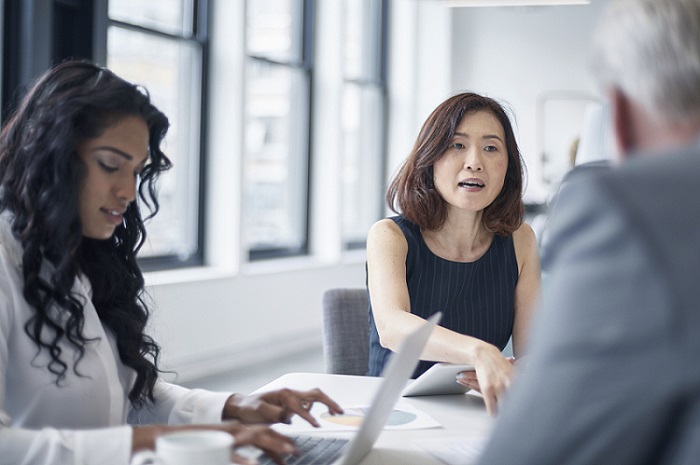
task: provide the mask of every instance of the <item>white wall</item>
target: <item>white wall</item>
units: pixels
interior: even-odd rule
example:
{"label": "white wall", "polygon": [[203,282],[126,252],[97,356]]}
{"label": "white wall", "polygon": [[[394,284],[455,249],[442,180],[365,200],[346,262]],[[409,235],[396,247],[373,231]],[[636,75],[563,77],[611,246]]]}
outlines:
{"label": "white wall", "polygon": [[163,367],[179,372],[179,382],[229,369],[315,347],[320,351],[321,295],[324,290],[333,287],[362,287],[364,283],[364,264],[352,263],[346,265],[322,266],[301,266],[295,269],[291,268],[257,274],[252,272],[218,277],[210,276],[203,280],[176,282],[151,286],[150,292],[156,307],[153,323],[155,337],[163,347]]}
{"label": "white wall", "polygon": [[594,98],[598,96],[598,90],[589,72],[589,46],[595,22],[607,0],[593,0],[592,4],[577,6],[462,8],[453,10],[452,85],[454,90],[472,90],[507,102],[515,113],[520,147],[530,175],[526,200],[543,201],[545,195],[542,184],[538,146],[537,103],[539,98],[548,93],[559,92],[589,95]]}

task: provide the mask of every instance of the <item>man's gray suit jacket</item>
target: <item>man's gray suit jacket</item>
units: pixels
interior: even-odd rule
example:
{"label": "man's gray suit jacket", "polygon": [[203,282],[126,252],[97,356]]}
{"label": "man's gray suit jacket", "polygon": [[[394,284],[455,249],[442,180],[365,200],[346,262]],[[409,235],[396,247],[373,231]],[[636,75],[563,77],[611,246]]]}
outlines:
{"label": "man's gray suit jacket", "polygon": [[575,180],[563,194],[551,216],[551,248],[554,252],[548,280],[533,325],[528,354],[509,391],[480,465],[538,465],[589,464],[593,465],[700,464],[700,141],[679,152],[637,157],[609,171]]}

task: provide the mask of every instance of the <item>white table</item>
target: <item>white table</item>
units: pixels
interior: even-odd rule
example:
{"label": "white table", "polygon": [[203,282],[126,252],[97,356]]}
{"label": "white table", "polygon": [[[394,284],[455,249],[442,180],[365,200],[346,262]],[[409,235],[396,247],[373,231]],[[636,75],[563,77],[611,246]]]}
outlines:
{"label": "white table", "polygon": [[[416,408],[428,414],[441,424],[441,428],[413,430],[383,430],[372,451],[361,465],[390,464],[409,465],[413,464],[428,465],[438,465],[443,464],[417,445],[416,441],[429,438],[464,437],[482,438],[487,436],[492,425],[492,419],[487,415],[483,399],[475,394],[402,398],[401,401],[407,401]],[[283,388],[306,390],[318,387],[341,405],[369,405],[376,390],[381,382],[381,378],[313,373],[290,373],[280,377],[255,391],[262,392]],[[324,432],[310,434],[332,435],[349,438],[354,434],[350,432]]]}

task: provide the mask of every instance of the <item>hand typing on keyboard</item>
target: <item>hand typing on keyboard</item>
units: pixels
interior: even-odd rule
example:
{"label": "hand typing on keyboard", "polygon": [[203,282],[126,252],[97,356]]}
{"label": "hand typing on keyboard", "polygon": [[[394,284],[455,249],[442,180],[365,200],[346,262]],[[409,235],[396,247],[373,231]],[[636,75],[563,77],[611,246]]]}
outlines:
{"label": "hand typing on keyboard", "polygon": [[[315,402],[319,402],[327,406],[330,414],[338,414],[343,413],[342,408],[322,391],[318,389],[299,391],[288,389],[277,390],[249,396],[234,394],[227,399],[222,415],[222,420],[237,420],[243,424],[252,425],[257,424],[290,423],[294,414],[298,415],[315,427],[319,426],[317,420],[311,415],[310,411]],[[252,453],[249,446],[255,446],[259,456],[261,448],[266,454],[263,463],[285,463],[285,456],[288,463],[298,463],[299,449],[291,440],[271,430],[267,429],[264,437],[255,429],[263,426],[250,426],[250,431],[254,436],[249,439],[245,438],[245,432],[236,434],[235,457],[236,463],[255,463],[256,453]]]}
{"label": "hand typing on keyboard", "polygon": [[293,415],[298,415],[316,427],[320,425],[309,412],[315,402],[320,402],[327,406],[331,414],[343,413],[342,408],[322,391],[318,388],[306,391],[299,391],[288,389],[281,389],[274,391],[248,396],[237,394],[232,395],[227,401],[223,413],[223,419],[235,419],[249,424],[256,423],[289,423]]}

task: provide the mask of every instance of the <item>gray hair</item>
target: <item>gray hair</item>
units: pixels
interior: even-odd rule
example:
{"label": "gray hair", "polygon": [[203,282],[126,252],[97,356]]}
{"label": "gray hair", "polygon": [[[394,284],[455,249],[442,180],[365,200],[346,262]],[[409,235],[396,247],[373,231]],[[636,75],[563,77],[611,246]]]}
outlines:
{"label": "gray hair", "polygon": [[655,115],[670,122],[700,121],[700,0],[618,0],[607,7],[596,31],[593,44],[593,70],[602,85],[618,87],[626,96],[643,106],[650,115]]}

